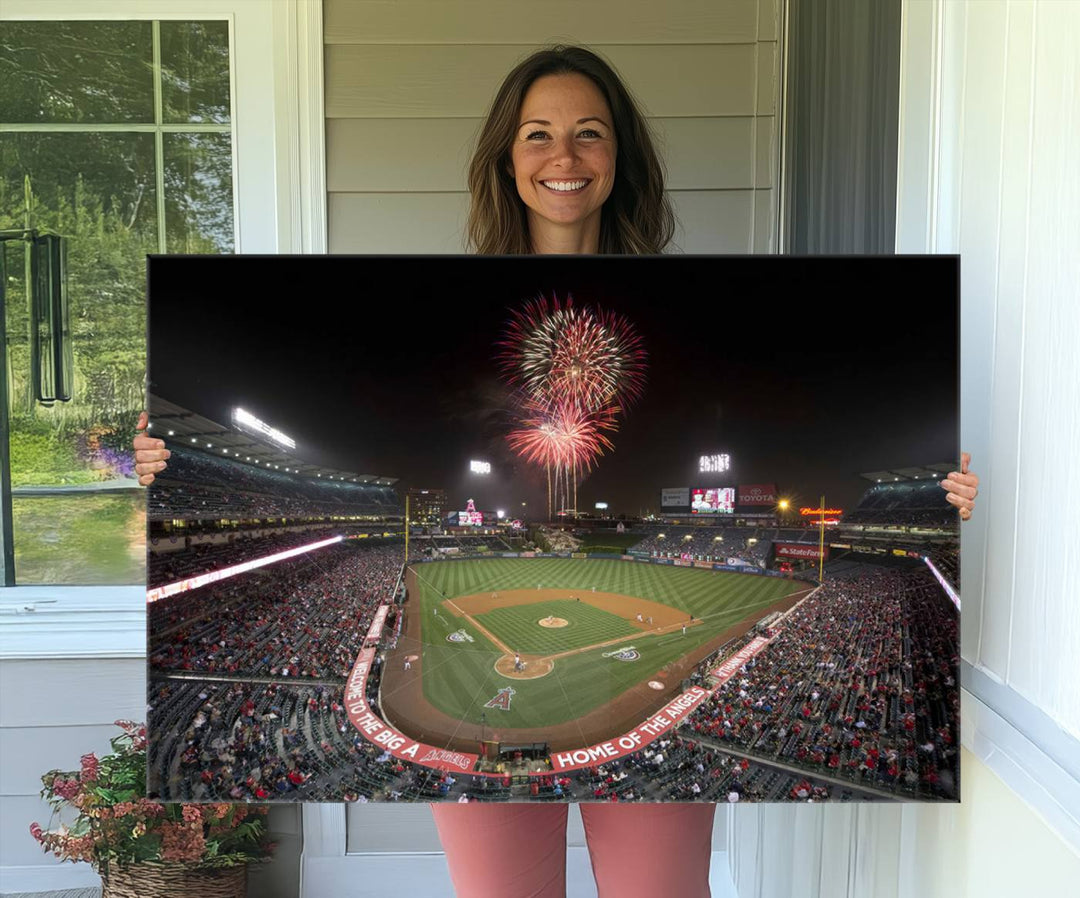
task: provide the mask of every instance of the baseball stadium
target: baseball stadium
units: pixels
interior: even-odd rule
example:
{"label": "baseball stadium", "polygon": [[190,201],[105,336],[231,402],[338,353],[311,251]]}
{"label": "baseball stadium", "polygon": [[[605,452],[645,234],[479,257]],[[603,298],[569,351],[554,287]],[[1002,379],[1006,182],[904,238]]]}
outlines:
{"label": "baseball stadium", "polygon": [[[447,561],[407,568],[406,632],[416,635],[400,640],[383,677],[383,713],[405,731],[463,750],[475,749],[478,733],[500,743],[548,743],[552,750],[587,746],[617,736],[652,716],[680,692],[697,665],[721,646],[743,635],[770,613],[787,610],[810,591],[805,583],[746,575],[600,559],[502,559]],[[416,656],[408,672],[397,659]]]}
{"label": "baseball stadium", "polygon": [[[859,506],[825,538],[809,529],[638,522],[617,536],[608,528],[587,529],[570,552],[545,552],[513,529],[411,536],[393,501],[392,485],[283,491],[284,478],[188,449],[177,441],[169,473],[151,492],[150,589],[150,681],[151,785],[162,798],[278,797],[301,800],[585,800],[874,800],[955,798],[957,709],[948,688],[955,685],[956,610],[949,596],[957,570],[955,532],[935,481],[871,486]],[[157,399],[156,419],[223,442],[250,438]],[[854,633],[860,648],[842,678],[829,674]],[[838,608],[850,612],[848,626],[836,628]],[[266,779],[237,775],[254,764]],[[223,526],[224,505],[240,520]],[[706,554],[722,539],[724,556]],[[873,725],[877,740],[861,749]]]}
{"label": "baseball stadium", "polygon": [[[955,468],[954,397],[935,402],[941,345],[918,354],[906,329],[874,324],[887,308],[861,309],[859,322],[874,338],[848,340],[836,351],[839,379],[799,356],[762,358],[751,348],[703,356],[686,352],[685,324],[652,303],[625,300],[616,314],[601,303],[536,297],[517,303],[476,295],[477,317],[438,316],[446,356],[415,343],[431,361],[382,379],[396,357],[393,341],[373,342],[356,367],[360,381],[330,377],[314,387],[298,373],[350,355],[355,329],[383,333],[378,309],[331,334],[259,322],[241,300],[218,308],[215,296],[175,298],[185,280],[156,278],[152,290],[150,431],[171,453],[148,492],[148,790],[156,798],[186,801],[957,801],[959,797],[959,551],[957,514],[940,485]],[[637,269],[617,284],[627,294],[659,284]],[[200,301],[221,320],[211,334],[199,330]],[[883,434],[863,450],[859,434]],[[355,405],[355,423],[337,411]]]}

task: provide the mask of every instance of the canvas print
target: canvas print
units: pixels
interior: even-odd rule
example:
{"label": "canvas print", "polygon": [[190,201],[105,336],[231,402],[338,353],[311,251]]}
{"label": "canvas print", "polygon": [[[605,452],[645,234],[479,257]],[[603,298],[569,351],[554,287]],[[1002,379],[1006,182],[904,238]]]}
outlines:
{"label": "canvas print", "polygon": [[958,260],[953,257],[150,257],[150,432],[171,454],[148,491],[149,790],[166,800],[397,801],[957,801],[959,797],[959,520],[940,482],[958,468]]}

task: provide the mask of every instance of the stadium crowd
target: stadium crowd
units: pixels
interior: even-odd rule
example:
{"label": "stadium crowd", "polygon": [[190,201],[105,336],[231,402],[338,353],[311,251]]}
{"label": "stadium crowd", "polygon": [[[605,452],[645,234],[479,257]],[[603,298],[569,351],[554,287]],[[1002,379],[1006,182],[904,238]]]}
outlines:
{"label": "stadium crowd", "polygon": [[202,518],[218,516],[295,517],[365,515],[400,516],[403,510],[392,488],[341,482],[330,482],[257,468],[249,464],[170,444],[171,455],[166,469],[156,478],[149,491],[148,511],[151,519]]}
{"label": "stadium crowd", "polygon": [[845,526],[857,525],[895,529],[945,529],[956,526],[957,517],[956,508],[947,501],[947,494],[936,480],[875,484],[864,494],[856,508],[844,515],[842,522]]}
{"label": "stadium crowd", "polygon": [[922,798],[949,798],[958,795],[958,615],[924,567],[904,571],[859,567],[833,578],[789,614],[773,641],[693,715],[694,731],[752,756],[781,760],[813,770]]}
{"label": "stadium crowd", "polygon": [[517,551],[496,534],[471,535],[447,533],[446,534],[414,536],[410,538],[409,560],[418,560],[424,557],[459,554],[464,555],[479,555]]}
{"label": "stadium crowd", "polygon": [[153,587],[193,577],[209,571],[242,563],[246,561],[325,539],[338,533],[341,529],[327,526],[300,531],[289,530],[276,533],[262,533],[256,538],[234,538],[219,542],[184,545],[183,537],[179,538],[181,549],[176,551],[156,551],[151,548],[147,571],[148,587]]}
{"label": "stadium crowd", "polygon": [[401,547],[395,544],[371,548],[350,543],[333,545],[151,604],[149,662],[152,670],[204,671],[255,676],[347,677],[378,606],[390,598],[400,569]]}
{"label": "stadium crowd", "polygon": [[830,787],[810,777],[776,769],[752,760],[733,757],[698,740],[671,735],[630,756],[597,767],[561,774],[484,776],[435,770],[393,757],[388,751],[364,740],[347,720],[342,687],[321,684],[208,682],[154,678],[150,690],[150,725],[149,793],[179,800],[436,801],[654,801],[709,801],[828,800]]}

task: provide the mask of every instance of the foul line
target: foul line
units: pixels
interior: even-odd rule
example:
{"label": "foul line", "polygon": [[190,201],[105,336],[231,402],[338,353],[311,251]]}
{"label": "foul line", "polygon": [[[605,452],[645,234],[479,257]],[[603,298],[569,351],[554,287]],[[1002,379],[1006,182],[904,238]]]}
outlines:
{"label": "foul line", "polygon": [[477,622],[472,616],[464,612],[452,600],[446,600],[445,604],[456,611],[456,613],[470,623],[493,643],[508,654],[515,654],[514,650],[512,649],[499,639],[489,630],[485,627]]}

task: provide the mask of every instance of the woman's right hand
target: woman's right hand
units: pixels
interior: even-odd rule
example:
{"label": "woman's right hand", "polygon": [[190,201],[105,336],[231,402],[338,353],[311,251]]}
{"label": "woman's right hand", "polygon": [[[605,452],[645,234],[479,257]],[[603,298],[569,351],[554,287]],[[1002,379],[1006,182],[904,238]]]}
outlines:
{"label": "woman's right hand", "polygon": [[133,441],[133,447],[135,451],[135,469],[140,485],[147,486],[151,484],[155,478],[155,473],[159,473],[166,468],[165,460],[169,458],[171,454],[165,447],[164,441],[149,437],[145,432],[149,421],[147,412],[143,410],[140,414],[136,428],[138,432]]}

